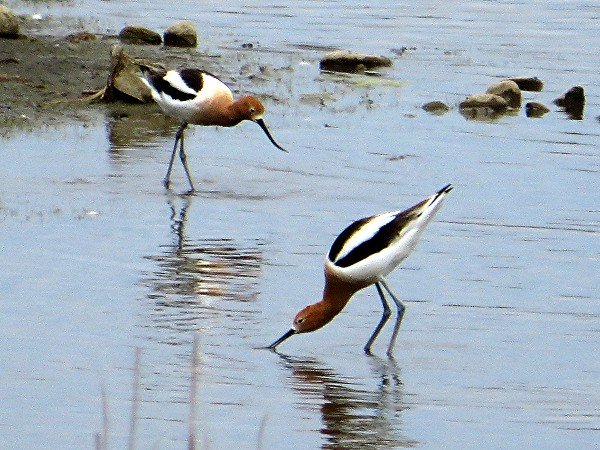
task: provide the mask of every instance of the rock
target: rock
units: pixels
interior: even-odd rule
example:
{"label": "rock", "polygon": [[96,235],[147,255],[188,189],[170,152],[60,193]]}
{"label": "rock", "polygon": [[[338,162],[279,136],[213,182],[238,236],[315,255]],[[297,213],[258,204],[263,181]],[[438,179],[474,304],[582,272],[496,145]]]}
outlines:
{"label": "rock", "polygon": [[17,38],[19,35],[19,24],[17,16],[7,7],[3,5],[0,5],[0,38]]}
{"label": "rock", "polygon": [[107,102],[118,100],[138,102],[144,103],[151,102],[152,98],[150,90],[140,78],[140,71],[139,64],[125,53],[120,45],[115,44],[111,48],[110,72],[107,84],[102,99]]}
{"label": "rock", "polygon": [[532,91],[537,92],[542,91],[544,85],[543,81],[536,77],[511,77],[507,79],[513,81],[514,81],[522,91]]}
{"label": "rock", "polygon": [[505,99],[509,107],[514,108],[520,108],[521,104],[521,91],[517,83],[511,80],[504,80],[500,82],[495,84],[494,84],[487,89],[486,94],[494,94],[499,96]]}
{"label": "rock", "polygon": [[437,115],[441,115],[444,114],[450,110],[450,107],[443,102],[441,101],[431,101],[422,105],[422,109],[429,113]]}
{"label": "rock", "polygon": [[541,117],[545,114],[550,111],[546,106],[540,103],[536,102],[528,102],[525,106],[526,117],[530,117],[537,118]]}
{"label": "rock", "polygon": [[66,40],[72,43],[88,42],[93,41],[97,39],[96,35],[92,33],[84,31],[74,33],[66,36]]}
{"label": "rock", "polygon": [[386,57],[381,56],[361,54],[343,50],[338,50],[327,54],[320,60],[320,69],[323,70],[352,73],[363,72],[378,67],[388,67],[392,66],[392,60]]}
{"label": "rock", "polygon": [[175,23],[168,27],[163,34],[164,42],[165,46],[186,47],[197,47],[197,33],[194,24],[188,20],[183,20]]}
{"label": "rock", "polygon": [[584,88],[580,86],[575,86],[570,89],[564,94],[560,97],[554,100],[554,104],[561,107],[566,107],[570,105],[583,105],[585,102],[585,97]]}
{"label": "rock", "polygon": [[460,109],[471,109],[484,108],[492,110],[494,112],[501,113],[506,111],[508,107],[508,103],[504,98],[494,94],[485,93],[487,94],[477,94],[469,96],[459,104]]}
{"label": "rock", "polygon": [[580,86],[574,86],[560,97],[554,100],[554,104],[560,107],[564,108],[565,112],[569,115],[571,119],[581,120],[583,117],[583,113],[585,102],[585,97],[584,88]]}
{"label": "rock", "polygon": [[136,25],[129,25],[122,29],[119,34],[119,38],[122,42],[127,44],[142,45],[146,44],[151,45],[160,45],[162,42],[162,38],[160,34],[145,27]]}

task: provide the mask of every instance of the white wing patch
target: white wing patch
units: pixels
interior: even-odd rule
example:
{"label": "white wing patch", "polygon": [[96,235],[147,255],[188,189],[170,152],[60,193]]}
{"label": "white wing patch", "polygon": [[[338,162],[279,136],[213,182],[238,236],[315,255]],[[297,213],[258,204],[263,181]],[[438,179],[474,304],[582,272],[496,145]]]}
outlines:
{"label": "white wing patch", "polygon": [[394,219],[398,212],[397,210],[393,212],[388,212],[373,216],[349,237],[348,238],[337,255],[335,259],[337,261],[343,258],[358,246],[364,242],[370,239],[384,226]]}
{"label": "white wing patch", "polygon": [[196,95],[197,92],[186,84],[182,78],[177,70],[168,70],[163,79],[176,89],[187,94]]}

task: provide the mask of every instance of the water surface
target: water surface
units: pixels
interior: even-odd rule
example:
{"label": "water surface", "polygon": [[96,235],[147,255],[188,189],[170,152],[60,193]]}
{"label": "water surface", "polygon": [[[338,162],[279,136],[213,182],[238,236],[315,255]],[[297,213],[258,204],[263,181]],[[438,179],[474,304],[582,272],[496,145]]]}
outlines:
{"label": "water surface", "polygon": [[[3,232],[0,313],[0,448],[91,448],[102,423],[101,385],[107,390],[110,448],[124,448],[128,438],[135,347],[142,348],[138,448],[185,448],[187,439],[190,361],[194,333],[199,335],[200,355],[197,433],[202,448],[404,448],[590,448],[599,438],[598,300],[600,208],[598,201],[599,64],[596,52],[599,9],[593,2],[381,2],[358,8],[354,2],[179,2],[177,10],[151,2],[79,2],[49,4],[10,2],[17,12],[52,14],[61,33],[60,17],[80,18],[100,31],[116,32],[127,23],[142,23],[157,29],[185,16],[202,28],[198,60],[254,42],[254,49],[228,62],[231,72],[221,75],[237,90],[263,96],[272,133],[291,153],[276,151],[253,123],[228,130],[198,127],[187,136],[190,164],[201,193],[191,198],[175,195],[187,187],[178,166],[173,193],[166,193],[161,185],[176,124],[161,121],[157,112],[123,118],[96,107],[89,121],[3,136],[0,197],[0,221]],[[387,279],[408,306],[393,360],[383,357],[391,326],[368,358],[361,349],[380,316],[380,303],[373,288],[360,292],[334,323],[315,333],[294,337],[280,347],[281,355],[258,349],[286,331],[296,310],[320,298],[323,256],[336,235],[355,218],[412,205],[450,181],[456,187],[412,256]],[[513,75],[536,75],[546,82],[545,90],[524,96],[548,104],[574,84],[585,86],[587,98],[583,120],[571,120],[555,108],[542,119],[527,119],[523,111],[491,121],[468,121],[454,109],[445,116],[427,115],[419,105],[438,98],[453,106],[469,93],[484,91],[494,80]],[[394,67],[378,78],[319,74],[318,60],[327,49],[338,47],[383,54],[394,58]]]}

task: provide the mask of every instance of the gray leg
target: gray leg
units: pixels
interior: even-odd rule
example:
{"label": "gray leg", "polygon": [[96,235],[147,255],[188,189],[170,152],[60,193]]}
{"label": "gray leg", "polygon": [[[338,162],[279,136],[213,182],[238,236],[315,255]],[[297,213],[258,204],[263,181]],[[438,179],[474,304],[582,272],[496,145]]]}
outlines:
{"label": "gray leg", "polygon": [[369,339],[365,345],[364,350],[366,354],[371,354],[371,347],[383,327],[388,320],[391,314],[391,311],[383,293],[381,286],[378,281],[375,285],[383,306],[383,313],[380,321],[374,330],[372,334]]}
{"label": "gray leg", "polygon": [[181,162],[182,162],[184,169],[186,175],[190,186],[190,191],[189,189],[188,194],[191,194],[195,192],[195,190],[188,165],[187,164],[187,157],[185,153],[184,146],[184,137],[182,132],[180,143],[180,151],[179,153]]}
{"label": "gray leg", "polygon": [[406,307],[395,295],[391,289],[383,279],[382,279],[380,283],[385,289],[391,297],[395,304],[396,304],[398,313],[397,318],[392,335],[387,351],[387,356],[391,357],[396,340]]}
{"label": "gray leg", "polygon": [[170,183],[170,177],[174,162],[175,157],[177,150],[177,146],[180,141],[183,142],[183,137],[184,131],[188,124],[184,122],[180,126],[176,133],[175,137],[175,141],[172,153],[170,159],[167,172],[163,182],[165,188],[169,189]]}

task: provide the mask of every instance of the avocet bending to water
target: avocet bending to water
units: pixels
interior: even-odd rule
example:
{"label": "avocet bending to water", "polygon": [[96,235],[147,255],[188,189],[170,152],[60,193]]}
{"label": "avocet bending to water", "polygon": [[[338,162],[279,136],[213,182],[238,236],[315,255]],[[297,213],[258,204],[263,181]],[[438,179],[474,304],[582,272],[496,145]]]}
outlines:
{"label": "avocet bending to water", "polygon": [[268,347],[273,350],[292,335],[314,331],[329,323],[345,306],[353,295],[360,290],[374,284],[382,302],[384,311],[382,318],[364,347],[365,352],[370,354],[372,345],[391,314],[389,306],[384,294],[384,290],[388,293],[398,308],[398,319],[387,352],[391,355],[405,309],[404,305],[392,291],[383,278],[392,271],[406,258],[415,247],[422,232],[440,208],[444,197],[453,189],[450,184],[405,211],[388,212],[357,220],[345,229],[334,242],[325,260],[325,284],[322,300],[306,307],[296,314],[292,328]]}

